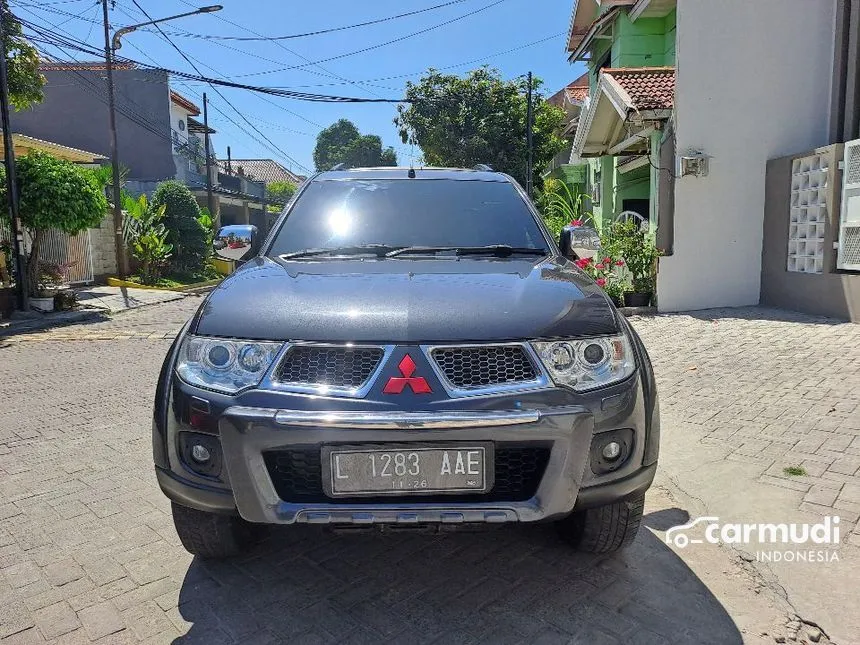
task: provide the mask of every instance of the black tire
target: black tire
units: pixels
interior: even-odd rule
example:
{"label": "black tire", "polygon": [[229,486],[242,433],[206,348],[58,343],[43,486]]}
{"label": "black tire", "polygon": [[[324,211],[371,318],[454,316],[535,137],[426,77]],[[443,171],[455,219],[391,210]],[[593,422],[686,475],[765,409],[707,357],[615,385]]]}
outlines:
{"label": "black tire", "polygon": [[175,528],[183,546],[191,554],[208,559],[222,559],[240,554],[250,546],[253,538],[251,525],[238,516],[209,513],[172,503],[172,512]]}
{"label": "black tire", "polygon": [[644,508],[644,493],[618,502],[577,512],[558,522],[557,527],[562,538],[580,551],[592,553],[607,553],[616,551],[625,547],[633,541],[639,529]]}

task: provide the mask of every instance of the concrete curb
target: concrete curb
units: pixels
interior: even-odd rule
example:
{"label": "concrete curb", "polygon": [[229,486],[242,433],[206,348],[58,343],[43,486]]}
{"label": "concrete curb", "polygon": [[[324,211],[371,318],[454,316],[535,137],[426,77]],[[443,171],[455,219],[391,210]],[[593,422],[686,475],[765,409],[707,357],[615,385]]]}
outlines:
{"label": "concrete curb", "polygon": [[655,315],[657,311],[656,307],[652,307],[621,307],[618,309],[625,317],[638,316],[645,316],[643,315],[651,316]]}
{"label": "concrete curb", "polygon": [[113,277],[107,277],[107,286],[120,287],[157,291],[184,293],[193,292],[199,289],[211,288],[218,285],[224,277],[211,280],[199,282],[173,288],[159,287],[141,284]]}

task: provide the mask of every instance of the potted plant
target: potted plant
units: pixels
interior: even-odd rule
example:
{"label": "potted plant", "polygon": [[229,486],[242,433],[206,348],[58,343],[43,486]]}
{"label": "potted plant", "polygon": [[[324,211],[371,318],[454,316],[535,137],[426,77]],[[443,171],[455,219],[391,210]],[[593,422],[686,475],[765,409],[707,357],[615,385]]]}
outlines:
{"label": "potted plant", "polygon": [[595,281],[607,294],[616,306],[622,306],[625,293],[630,289],[630,284],[619,270],[626,264],[621,260],[605,255],[601,258],[583,258],[575,261],[576,266],[592,277]]}
{"label": "potted plant", "polygon": [[659,253],[652,239],[648,236],[647,232],[638,226],[636,222],[631,219],[624,222],[614,222],[610,227],[602,246],[612,254],[619,255],[623,258],[630,277],[631,289],[623,294],[625,307],[644,307],[650,304],[654,294],[656,275],[656,263]]}
{"label": "potted plant", "polygon": [[68,273],[70,265],[39,262],[38,282],[35,293],[30,299],[31,308],[44,313],[54,311],[55,307],[55,297],[66,286]]}

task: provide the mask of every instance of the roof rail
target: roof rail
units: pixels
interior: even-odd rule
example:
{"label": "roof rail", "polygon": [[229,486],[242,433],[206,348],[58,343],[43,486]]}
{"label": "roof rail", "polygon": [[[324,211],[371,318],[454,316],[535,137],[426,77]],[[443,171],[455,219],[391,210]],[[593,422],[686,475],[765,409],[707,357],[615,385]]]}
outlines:
{"label": "roof rail", "polygon": [[348,168],[347,164],[342,162],[337,164],[329,170],[332,171],[336,171],[347,170]]}
{"label": "roof rail", "polygon": [[487,172],[494,172],[493,168],[490,165],[486,164],[475,164],[477,165],[473,166],[473,170]]}

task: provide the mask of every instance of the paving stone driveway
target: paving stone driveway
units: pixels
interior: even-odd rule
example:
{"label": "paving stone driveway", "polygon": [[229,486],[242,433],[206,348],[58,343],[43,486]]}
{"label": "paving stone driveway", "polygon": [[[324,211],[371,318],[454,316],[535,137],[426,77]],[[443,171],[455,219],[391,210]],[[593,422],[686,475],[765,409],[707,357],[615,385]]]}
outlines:
{"label": "paving stone driveway", "polygon": [[[150,460],[149,415],[155,376],[170,339],[198,302],[193,297],[97,323],[0,340],[0,604],[0,643],[200,643],[337,642],[722,643],[759,642],[760,627],[786,618],[756,594],[726,556],[713,548],[708,563],[683,561],[646,528],[622,557],[600,558],[570,553],[547,528],[518,528],[488,532],[441,535],[334,535],[312,526],[268,531],[261,547],[242,560],[213,565],[194,560],[179,546],[165,501],[155,483]],[[838,489],[833,501],[811,496],[809,502],[826,506],[852,503],[856,472],[840,472],[856,453],[856,411],[860,363],[857,326],[786,322],[763,310],[731,311],[736,319],[678,316],[636,320],[657,363],[663,405],[713,429],[713,439],[736,442],[735,459],[766,457],[778,466],[786,453],[809,469],[808,492]],[[651,489],[646,525],[660,531],[688,518],[658,489]],[[754,417],[739,425],[739,413]],[[813,473],[811,463],[827,465]]]}
{"label": "paving stone driveway", "polygon": [[[761,482],[805,492],[801,508],[823,514],[839,514],[844,522],[857,523],[860,512],[860,325],[763,308],[708,310],[698,313],[635,319],[634,324],[647,345],[655,368],[664,413],[701,426],[706,433],[704,441],[732,448],[729,459],[761,464]],[[788,475],[783,469],[799,465],[807,475]]]}

